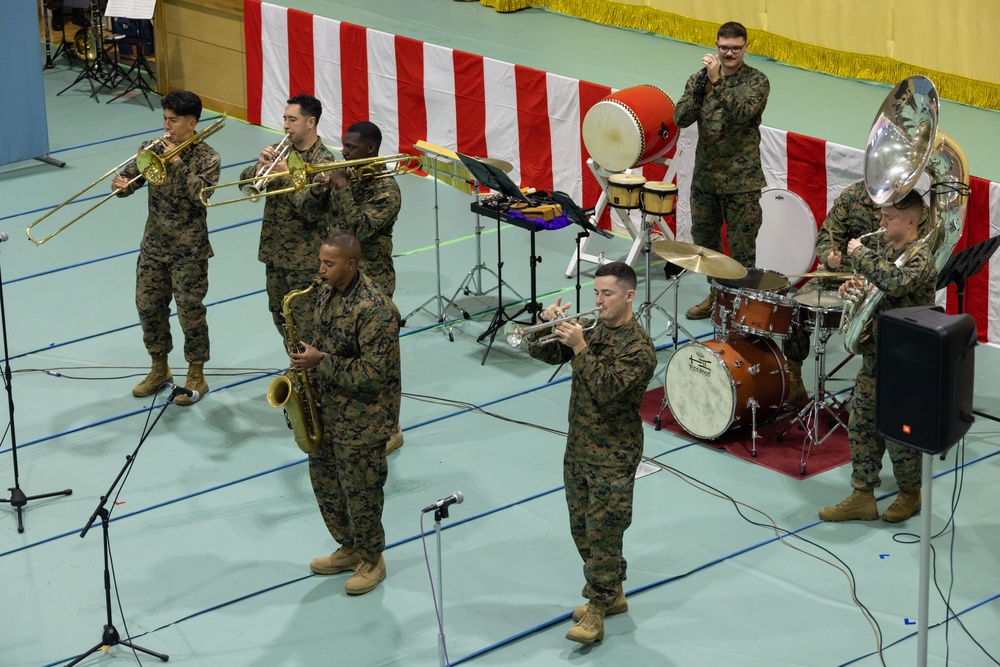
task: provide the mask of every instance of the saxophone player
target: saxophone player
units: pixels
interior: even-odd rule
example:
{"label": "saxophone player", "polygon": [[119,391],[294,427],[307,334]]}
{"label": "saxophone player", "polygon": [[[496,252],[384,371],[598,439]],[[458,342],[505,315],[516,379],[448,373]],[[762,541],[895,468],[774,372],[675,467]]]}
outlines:
{"label": "saxophone player", "polygon": [[[865,326],[871,329],[871,335],[863,336],[860,345],[863,357],[862,365],[857,375],[848,427],[852,465],[851,483],[854,489],[851,495],[839,504],[822,508],[818,515],[822,521],[874,520],[880,517],[873,490],[879,486],[883,455],[888,450],[899,491],[898,496],[881,516],[887,522],[900,522],[919,512],[921,508],[921,455],[916,451],[884,439],[877,432],[875,414],[876,323],[879,314],[888,310],[906,307],[933,305],[937,274],[932,251],[928,245],[918,241],[921,221],[926,208],[920,195],[911,190],[900,202],[882,207],[880,227],[885,230],[879,250],[866,247],[859,238],[850,239],[846,247],[846,254],[851,259],[856,273],[880,289],[885,295]],[[855,278],[840,285],[840,294],[845,297],[850,289],[861,286],[861,281]],[[905,253],[913,255],[901,267],[894,263]]]}
{"label": "saxophone player", "polygon": [[302,352],[290,354],[290,366],[297,371],[308,371],[319,395],[323,437],[318,447],[309,456],[309,474],[323,519],[339,548],[330,555],[313,559],[309,566],[315,574],[328,575],[354,571],[344,586],[347,595],[360,595],[371,591],[387,576],[383,554],[385,538],[381,519],[384,501],[383,488],[387,477],[386,444],[398,423],[401,394],[399,332],[399,312],[391,300],[357,267],[362,256],[360,244],[354,236],[342,233],[328,237],[319,248],[319,273],[325,284],[319,289],[313,321],[314,341],[302,341]]}

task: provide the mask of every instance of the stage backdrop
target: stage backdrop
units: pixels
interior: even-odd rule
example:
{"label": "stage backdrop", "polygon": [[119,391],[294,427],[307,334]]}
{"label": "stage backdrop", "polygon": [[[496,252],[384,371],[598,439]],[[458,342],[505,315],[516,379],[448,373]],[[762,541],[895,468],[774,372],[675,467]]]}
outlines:
{"label": "stage backdrop", "polygon": [[4,114],[4,122],[0,124],[0,165],[43,156],[49,150],[44,93],[42,82],[42,70],[43,60],[40,48],[36,3],[22,2],[4,2],[3,17],[0,23],[0,89],[8,100]]}
{"label": "stage backdrop", "polygon": [[[610,92],[610,88],[252,0],[245,0],[248,120],[267,127],[281,129],[285,99],[299,91],[316,95],[325,103],[319,133],[335,142],[354,121],[370,119],[383,129],[383,154],[402,152],[414,154],[413,143],[422,139],[466,154],[504,159],[514,164],[513,180],[524,186],[565,191],[585,207],[594,206],[601,191],[586,165],[587,153],[580,130],[586,111]],[[769,187],[788,189],[804,199],[820,225],[835,197],[846,185],[862,178],[863,155],[860,150],[764,126],[762,133],[762,154]],[[1000,259],[994,258],[989,267],[967,283],[967,309],[976,319],[980,341],[1000,343]],[[957,250],[1000,232],[1000,184],[973,177],[965,231]],[[679,201],[676,238],[690,242],[690,214],[687,205],[696,133],[691,127],[680,137]],[[663,178],[663,166],[642,167],[643,175],[652,180]],[[948,296],[949,311],[955,312],[954,286]]]}

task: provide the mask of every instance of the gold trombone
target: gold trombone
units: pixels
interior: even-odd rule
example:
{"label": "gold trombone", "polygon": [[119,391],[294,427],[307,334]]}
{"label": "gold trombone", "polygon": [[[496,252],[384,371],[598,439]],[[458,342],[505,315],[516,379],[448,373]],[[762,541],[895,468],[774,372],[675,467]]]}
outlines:
{"label": "gold trombone", "polygon": [[[132,156],[107,172],[95,181],[70,197],[61,204],[50,210],[26,228],[27,236],[36,246],[40,246],[103,204],[142,177],[141,173],[129,181],[124,188],[117,188],[82,213],[60,227],[50,234],[39,240],[32,236],[32,229],[51,215],[99,184],[112,175],[118,175],[129,167],[137,160],[137,156]],[[162,137],[156,139],[146,148],[151,149],[158,146],[163,147],[165,140],[169,138],[169,133],[165,133]]]}
{"label": "gold trombone", "polygon": [[148,182],[154,185],[160,185],[166,180],[166,163],[181,152],[191,146],[199,143],[222,128],[227,120],[228,114],[225,114],[210,125],[164,154],[160,155],[148,149],[139,151],[136,157],[136,163],[140,172]]}
{"label": "gold trombone", "polygon": [[[516,348],[520,346],[525,336],[551,328],[561,323],[580,320],[594,316],[594,320],[585,325],[583,321],[579,322],[583,327],[583,331],[590,331],[596,326],[602,307],[599,306],[587,311],[554,319],[530,326],[522,326],[516,322],[508,322],[504,330],[505,339],[511,347]],[[534,340],[539,344],[546,344],[559,341],[558,337],[554,332]]]}
{"label": "gold trombone", "polygon": [[282,141],[275,147],[276,155],[267,167],[259,169],[256,175],[258,180],[240,189],[249,197],[250,202],[255,202],[259,201],[262,191],[266,188],[268,179],[265,178],[273,169],[275,165],[288,157],[292,144],[290,134],[286,134]]}
{"label": "gold trombone", "polygon": [[[200,194],[201,201],[208,207],[217,206],[243,201],[256,201],[260,198],[300,191],[320,184],[310,182],[316,174],[339,169],[349,169],[353,180],[376,179],[411,173],[421,167],[420,158],[405,154],[312,164],[304,162],[298,153],[292,152],[287,157],[288,170],[203,188]],[[252,195],[221,201],[209,202],[208,198],[214,190],[274,179],[288,176],[291,182],[289,187],[273,190],[259,191]]]}

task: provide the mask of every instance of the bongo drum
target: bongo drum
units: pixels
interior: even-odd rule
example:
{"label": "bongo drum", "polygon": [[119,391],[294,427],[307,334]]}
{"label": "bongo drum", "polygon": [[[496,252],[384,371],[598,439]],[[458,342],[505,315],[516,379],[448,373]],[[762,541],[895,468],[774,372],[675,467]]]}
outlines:
{"label": "bongo drum", "polygon": [[641,189],[647,181],[641,175],[629,173],[627,174],[613,174],[608,179],[608,202],[615,207],[625,209],[636,209],[640,207]]}
{"label": "bongo drum", "polygon": [[674,184],[661,181],[648,181],[641,187],[641,207],[643,212],[648,215],[661,217],[672,214],[677,194],[677,188]]}

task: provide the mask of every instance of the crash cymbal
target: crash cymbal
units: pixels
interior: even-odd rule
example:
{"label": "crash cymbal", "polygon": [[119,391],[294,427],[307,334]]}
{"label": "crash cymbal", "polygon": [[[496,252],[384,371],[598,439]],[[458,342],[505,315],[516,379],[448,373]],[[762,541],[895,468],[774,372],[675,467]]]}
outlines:
{"label": "crash cymbal", "polygon": [[790,274],[785,277],[794,278],[825,278],[843,280],[850,279],[853,275],[852,273],[836,272],[824,270],[819,270],[811,272],[798,274]]}
{"label": "crash cymbal", "polygon": [[493,158],[476,157],[475,159],[482,163],[491,165],[501,170],[506,173],[511,173],[513,170],[513,166],[511,163],[501,159]]}
{"label": "crash cymbal", "polygon": [[695,244],[684,243],[666,239],[652,243],[651,248],[653,252],[665,260],[691,271],[714,278],[731,279],[737,279],[745,277],[748,273],[746,268],[733,259],[723,254]]}

